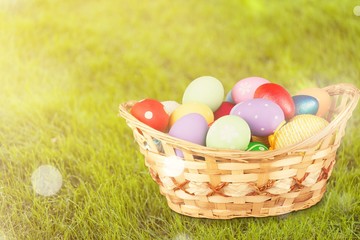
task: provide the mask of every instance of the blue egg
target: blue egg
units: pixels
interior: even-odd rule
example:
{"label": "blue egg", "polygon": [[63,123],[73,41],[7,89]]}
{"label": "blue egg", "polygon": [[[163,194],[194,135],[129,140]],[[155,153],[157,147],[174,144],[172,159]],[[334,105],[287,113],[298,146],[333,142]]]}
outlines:
{"label": "blue egg", "polygon": [[311,114],[316,115],[317,112],[319,107],[319,103],[317,99],[311,96],[305,95],[297,95],[292,97],[295,105],[295,115],[307,114]]}
{"label": "blue egg", "polygon": [[227,93],[225,101],[227,102],[234,103],[235,103],[232,97],[232,90],[231,90]]}

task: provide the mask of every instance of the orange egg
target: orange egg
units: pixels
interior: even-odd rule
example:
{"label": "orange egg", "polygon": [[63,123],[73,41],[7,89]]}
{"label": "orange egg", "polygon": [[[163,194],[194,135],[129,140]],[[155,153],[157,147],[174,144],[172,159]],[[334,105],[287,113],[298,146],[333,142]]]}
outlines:
{"label": "orange egg", "polygon": [[328,112],[330,108],[331,104],[331,98],[327,91],[323,89],[319,88],[309,88],[300,91],[295,95],[306,95],[311,96],[317,99],[319,103],[319,108],[316,114],[317,116],[324,117]]}

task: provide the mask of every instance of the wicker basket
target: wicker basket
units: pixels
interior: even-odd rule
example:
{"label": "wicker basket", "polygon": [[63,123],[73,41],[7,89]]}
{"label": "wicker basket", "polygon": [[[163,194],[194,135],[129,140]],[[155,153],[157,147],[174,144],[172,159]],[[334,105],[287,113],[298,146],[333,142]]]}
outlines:
{"label": "wicker basket", "polygon": [[[336,161],[336,152],[345,133],[346,124],[357,104],[360,94],[358,89],[350,84],[338,84],[324,88],[330,95],[332,99],[332,104],[329,112],[326,117],[331,123],[318,134],[297,144],[281,149],[259,152],[249,152],[237,150],[223,150],[205,147],[174,138],[165,133],[157,131],[135,119],[129,112],[134,102],[127,102],[120,105],[120,114],[126,121],[133,131],[134,137],[140,148],[141,153],[145,156],[145,163],[152,177],[159,185],[161,194],[165,195],[169,207],[176,212],[193,217],[217,219],[227,219],[241,217],[262,217],[279,215],[308,208],[319,202],[322,198],[326,190],[326,183],[330,176]],[[175,149],[181,150],[184,155],[183,160],[175,156]]]}

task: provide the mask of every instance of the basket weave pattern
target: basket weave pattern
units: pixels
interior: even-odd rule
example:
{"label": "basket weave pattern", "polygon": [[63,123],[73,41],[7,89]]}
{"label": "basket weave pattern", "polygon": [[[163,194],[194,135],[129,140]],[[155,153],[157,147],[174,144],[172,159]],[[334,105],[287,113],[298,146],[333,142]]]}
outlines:
{"label": "basket weave pattern", "polygon": [[[326,184],[330,176],[336,161],[336,152],[345,133],[346,124],[356,106],[359,99],[359,90],[351,84],[339,84],[325,87],[332,99],[332,104],[329,112],[325,118],[331,123],[318,134],[297,144],[285,148],[261,152],[250,152],[235,150],[224,150],[205,147],[171,137],[167,134],[155,130],[135,119],[129,112],[134,102],[127,102],[120,105],[120,113],[132,130],[135,139],[140,148],[141,153],[145,156],[145,163],[152,177],[160,187],[160,191],[166,198],[170,208],[178,213],[194,217],[217,219],[227,219],[239,217],[262,217],[278,215],[311,207],[321,200],[326,190]],[[181,150],[184,155],[184,159],[174,158],[176,149]],[[176,174],[169,174],[168,167],[180,172]]]}

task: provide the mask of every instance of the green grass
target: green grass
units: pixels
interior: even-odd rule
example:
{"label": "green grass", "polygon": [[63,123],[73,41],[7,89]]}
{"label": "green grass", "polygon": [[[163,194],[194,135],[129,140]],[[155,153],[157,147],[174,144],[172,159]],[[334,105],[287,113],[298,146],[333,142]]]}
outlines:
{"label": "green grass", "polygon": [[[310,209],[278,217],[223,220],[198,219],[182,216],[171,211],[148,173],[141,155],[124,120],[117,117],[118,105],[122,102],[150,97],[162,100],[180,100],[187,84],[198,76],[211,75],[221,80],[227,90],[241,78],[257,75],[283,85],[292,93],[309,86],[325,86],[336,83],[347,82],[360,86],[360,18],[353,15],[353,8],[360,3],[356,1],[272,1],[166,1],[79,1],[0,0],[0,224],[0,239],[231,239],[360,239],[360,139],[359,135],[360,113],[358,106],[349,122],[325,196],[321,202]],[[63,177],[63,185],[58,195],[49,198],[36,195],[31,186],[31,174],[39,165],[50,164],[58,168]]]}

